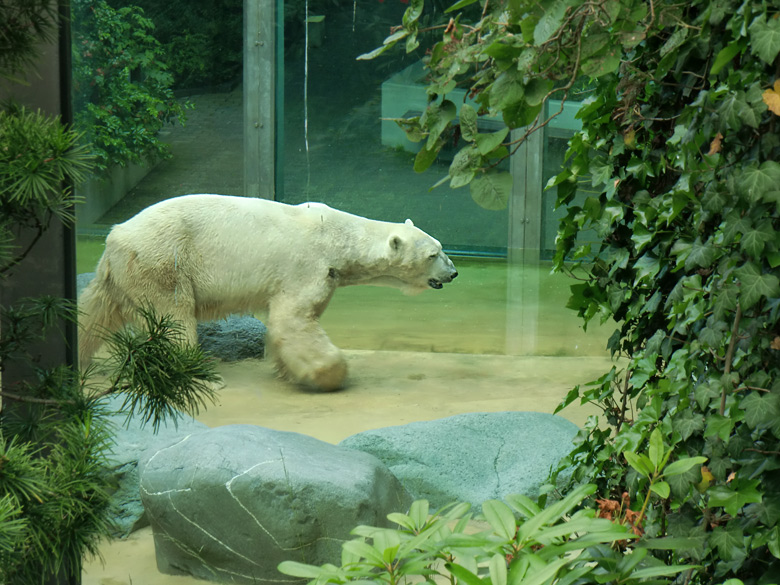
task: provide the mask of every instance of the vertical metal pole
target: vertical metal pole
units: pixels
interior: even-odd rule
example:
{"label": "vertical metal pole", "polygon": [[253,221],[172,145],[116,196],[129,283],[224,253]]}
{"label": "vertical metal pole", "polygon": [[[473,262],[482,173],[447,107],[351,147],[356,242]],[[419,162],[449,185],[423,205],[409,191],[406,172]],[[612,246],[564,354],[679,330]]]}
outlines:
{"label": "vertical metal pole", "polygon": [[243,68],[244,130],[244,189],[247,196],[275,199],[276,139],[275,134],[276,54],[276,0],[244,0],[244,64]]}

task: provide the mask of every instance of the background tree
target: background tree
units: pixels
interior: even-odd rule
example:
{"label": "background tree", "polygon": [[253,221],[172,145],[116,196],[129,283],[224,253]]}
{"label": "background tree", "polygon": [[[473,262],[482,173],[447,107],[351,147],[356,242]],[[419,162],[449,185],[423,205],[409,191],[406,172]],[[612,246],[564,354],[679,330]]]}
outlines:
{"label": "background tree", "polygon": [[[429,106],[420,117],[398,121],[412,139],[425,141],[414,166],[424,171],[442,147],[442,133],[457,117],[462,143],[446,178],[452,187],[469,185],[476,202],[495,207],[505,204],[512,181],[495,169],[495,160],[508,156],[532,132],[540,130],[560,110],[545,106],[552,99],[565,101],[580,89],[582,130],[571,139],[563,171],[549,183],[567,213],[560,226],[554,267],[577,278],[569,305],[584,318],[617,323],[607,348],[623,360],[588,387],[573,389],[562,406],[576,401],[597,403],[605,416],[589,421],[565,467],[574,465],[573,482],[596,481],[602,501],[614,503],[613,516],[625,519],[625,502],[631,502],[636,531],[668,544],[659,556],[670,563],[691,560],[703,566],[686,574],[686,583],[715,583],[732,577],[749,583],[773,583],[780,574],[780,292],[780,118],[780,7],[774,1],[562,0],[481,2],[476,19],[463,12],[476,1],[462,0],[449,8],[451,19],[440,26],[443,36],[427,53]],[[401,41],[414,51],[423,1],[412,1],[402,23],[370,59]],[[689,456],[707,457],[707,463],[666,479],[660,475],[656,455],[668,445],[670,461]],[[487,113],[502,115],[507,128],[491,134],[477,133],[476,118]],[[446,99],[454,87],[465,88],[478,107]],[[593,229],[599,240],[586,242],[580,234]]]}
{"label": "background tree", "polygon": [[[34,345],[51,334],[62,334],[65,324],[77,319],[73,300],[38,295],[38,282],[27,299],[0,307],[0,376],[2,380],[0,423],[0,582],[10,584],[79,583],[83,555],[97,552],[97,544],[110,528],[109,495],[113,485],[105,457],[111,445],[111,430],[105,424],[105,395],[123,392],[128,413],[135,413],[156,428],[164,418],[197,411],[213,395],[210,383],[216,379],[213,363],[206,360],[200,349],[177,344],[180,328],[166,317],[143,311],[144,333],[124,332],[111,338],[109,365],[100,383],[92,383],[71,364],[47,364]],[[92,159],[80,136],[57,119],[12,103],[0,107],[0,279],[4,288],[12,284],[48,231],[73,221],[74,198],[71,187],[90,171]],[[0,78],[19,80],[36,57],[35,51],[43,39],[50,40],[56,35],[56,3],[12,0],[0,4]]]}

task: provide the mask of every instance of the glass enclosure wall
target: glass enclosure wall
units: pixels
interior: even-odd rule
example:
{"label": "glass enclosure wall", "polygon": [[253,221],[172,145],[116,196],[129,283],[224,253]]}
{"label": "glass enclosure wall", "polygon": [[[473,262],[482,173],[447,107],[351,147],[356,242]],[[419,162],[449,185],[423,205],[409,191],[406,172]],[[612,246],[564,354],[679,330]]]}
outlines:
{"label": "glass enclosure wall", "polygon": [[[543,189],[562,164],[568,137],[577,129],[576,104],[566,103],[563,113],[504,164],[513,171],[515,187],[507,210],[485,210],[472,200],[468,187],[452,190],[446,183],[435,188],[460,146],[456,131],[432,167],[419,175],[412,166],[419,144],[410,142],[392,119],[416,115],[426,108],[424,53],[439,33],[435,31],[412,56],[396,49],[370,61],[356,58],[380,46],[409,5],[401,0],[375,0],[358,2],[257,0],[171,0],[163,4],[154,0],[73,0],[75,118],[97,151],[101,172],[79,190],[85,201],[78,213],[78,272],[93,272],[109,228],[158,200],[192,192],[272,197],[291,204],[312,200],[373,219],[401,222],[408,218],[442,242],[462,275],[448,287],[409,299],[392,290],[360,287],[339,290],[321,321],[336,344],[344,348],[525,355],[604,355],[605,336],[597,331],[585,335],[576,316],[565,308],[570,283],[565,276],[549,274],[559,213],[554,211],[555,191]],[[447,21],[438,3],[426,3],[425,26]],[[482,119],[481,132],[501,128],[501,119]],[[465,97],[456,91],[447,97],[457,103]]]}
{"label": "glass enclosure wall", "polygon": [[242,0],[172,0],[164,3],[153,0],[71,0],[72,10],[74,114],[76,124],[92,144],[99,169],[90,181],[77,188],[84,202],[77,208],[78,236],[78,272],[92,272],[102,251],[105,236],[112,225],[123,221],[149,205],[166,198],[189,193],[244,194],[243,157]]}

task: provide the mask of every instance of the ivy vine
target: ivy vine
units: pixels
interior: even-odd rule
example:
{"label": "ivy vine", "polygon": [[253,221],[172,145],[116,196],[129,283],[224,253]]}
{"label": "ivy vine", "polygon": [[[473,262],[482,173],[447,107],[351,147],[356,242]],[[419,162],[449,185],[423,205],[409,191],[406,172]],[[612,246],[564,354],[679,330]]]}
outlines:
{"label": "ivy vine", "polygon": [[[561,406],[588,401],[600,405],[605,416],[591,419],[563,467],[573,468],[572,482],[596,482],[602,502],[624,502],[641,511],[636,529],[664,550],[655,553],[666,562],[698,564],[683,576],[685,583],[720,583],[732,578],[747,583],[777,583],[780,566],[780,184],[780,5],[771,1],[715,0],[594,0],[486,1],[462,0],[449,7],[450,21],[441,24],[442,38],[427,53],[429,106],[424,114],[401,124],[410,137],[425,141],[414,168],[424,170],[441,149],[443,131],[457,119],[463,144],[447,176],[451,187],[470,185],[474,199],[496,205],[496,192],[507,198],[512,184],[496,169],[495,160],[510,155],[530,134],[543,128],[559,112],[545,104],[585,97],[578,114],[583,129],[571,139],[563,169],[549,184],[566,213],[560,224],[554,267],[575,277],[569,305],[586,321],[615,322],[616,328],[607,345],[617,364],[594,383],[573,389]],[[703,463],[663,480],[638,454],[658,446],[668,446],[668,461],[703,457]],[[403,22],[381,48],[363,57],[371,59],[401,41],[414,50],[423,0],[412,0]],[[507,128],[491,135],[477,134],[475,120],[482,115],[501,115]],[[447,99],[456,86],[474,99],[477,107]]]}

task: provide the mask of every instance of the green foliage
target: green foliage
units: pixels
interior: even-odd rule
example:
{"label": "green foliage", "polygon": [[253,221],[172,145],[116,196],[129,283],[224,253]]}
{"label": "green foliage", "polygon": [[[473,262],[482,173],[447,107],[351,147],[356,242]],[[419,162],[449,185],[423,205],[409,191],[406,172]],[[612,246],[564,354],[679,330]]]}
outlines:
{"label": "green foliage", "polygon": [[77,183],[84,179],[90,167],[90,158],[85,147],[77,145],[81,136],[65,128],[58,119],[14,106],[0,111],[0,179],[0,274],[5,273],[23,258],[25,251],[14,245],[14,230],[22,226],[34,229],[40,235],[47,229],[52,219],[70,220],[75,199],[70,188],[63,189],[61,185]]}
{"label": "green foliage", "polygon": [[6,79],[15,82],[24,83],[18,75],[23,73],[25,69],[34,63],[40,48],[40,40],[52,41],[56,37],[53,16],[57,5],[49,0],[4,0],[2,12],[3,18],[0,22],[0,79]]}
{"label": "green foliage", "polygon": [[[154,0],[135,0],[132,4],[142,9],[145,17],[154,22],[154,35],[160,42],[169,72],[173,75],[175,89],[200,88],[228,82],[236,82],[241,80],[243,57],[243,0],[172,0],[164,3]],[[118,10],[128,4],[121,0],[109,0],[109,5]],[[292,3],[286,2],[284,11],[286,19]],[[316,10],[314,0],[309,10]]]}
{"label": "green foliage", "polygon": [[[604,501],[632,503],[645,538],[669,544],[654,555],[668,563],[693,562],[702,566],[686,575],[686,583],[769,583],[780,574],[780,383],[780,239],[780,150],[778,84],[780,73],[780,8],[770,1],[698,0],[691,2],[620,0],[480,3],[484,10],[478,18],[467,18],[458,11],[473,2],[462,0],[450,8],[452,19],[429,56],[431,108],[439,107],[455,87],[464,88],[478,103],[477,115],[500,115],[513,133],[491,152],[478,148],[473,114],[464,103],[458,107],[465,144],[461,160],[450,168],[450,184],[471,184],[494,168],[490,156],[512,151],[529,133],[543,128],[549,99],[570,99],[579,86],[586,97],[579,112],[582,128],[571,140],[564,168],[550,183],[566,213],[560,225],[554,266],[577,277],[569,304],[583,319],[617,323],[608,348],[621,361],[600,379],[571,391],[562,405],[589,401],[602,407],[605,417],[589,421],[564,469],[573,469],[572,482],[595,482]],[[419,118],[406,127],[433,148],[444,128]],[[409,21],[420,8],[415,3],[403,25],[379,52],[420,32]],[[594,241],[582,240],[586,233],[597,234]]]}
{"label": "green foliage", "polygon": [[490,500],[484,502],[482,516],[473,519],[468,504],[453,505],[429,517],[428,501],[415,501],[407,514],[393,513],[387,517],[398,529],[360,526],[352,530],[356,538],[343,544],[341,566],[326,564],[320,567],[294,562],[282,562],[278,568],[284,574],[309,580],[310,585],[354,583],[385,583],[390,584],[416,582],[473,585],[540,585],[546,583],[636,583],[652,577],[655,583],[665,583],[665,578],[690,568],[683,566],[667,566],[647,554],[647,549],[639,549],[624,557],[618,548],[635,537],[628,529],[605,518],[598,518],[594,510],[581,507],[584,499],[596,491],[595,485],[582,485],[552,505],[542,508],[525,496],[509,496],[506,501]]}
{"label": "green foliage", "polygon": [[168,146],[159,140],[158,133],[166,124],[185,121],[184,109],[172,92],[173,77],[168,69],[163,48],[154,35],[154,25],[138,7],[130,6],[114,9],[103,0],[73,0],[72,5],[73,23],[73,78],[75,101],[75,123],[92,145],[96,168],[103,171],[113,165],[142,164],[170,156]]}
{"label": "green foliage", "polygon": [[[128,392],[128,407],[139,412],[156,427],[162,418],[174,415],[173,406],[194,413],[213,394],[208,382],[215,380],[214,367],[198,349],[182,346],[175,326],[147,311],[144,316],[149,331],[142,341],[111,340],[117,356],[125,352],[124,365],[113,376],[114,385],[90,386],[75,368],[66,364],[42,365],[35,345],[59,336],[65,344],[64,327],[78,318],[73,301],[47,296],[35,296],[0,308],[0,370],[2,409],[0,413],[0,582],[27,585],[79,580],[83,556],[97,553],[98,542],[110,533],[109,495],[114,486],[107,459],[112,439],[100,398],[116,392]],[[77,146],[82,137],[55,119],[12,104],[0,108],[0,278],[18,287],[14,281],[29,253],[56,219],[66,225],[74,222],[72,186],[88,174],[92,167],[86,146]],[[9,78],[34,57],[34,47],[49,28],[34,19],[48,17],[52,3],[27,2],[28,13],[18,2],[0,3],[0,76]],[[150,359],[150,364],[137,364],[134,351]]]}

